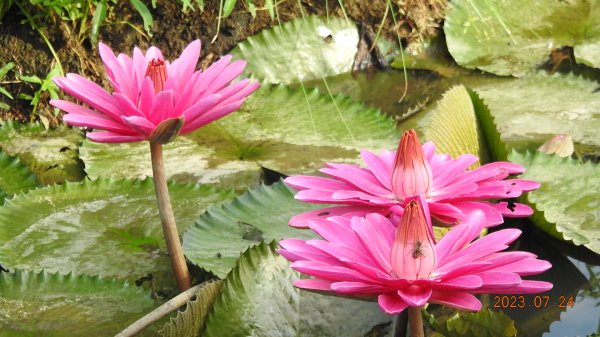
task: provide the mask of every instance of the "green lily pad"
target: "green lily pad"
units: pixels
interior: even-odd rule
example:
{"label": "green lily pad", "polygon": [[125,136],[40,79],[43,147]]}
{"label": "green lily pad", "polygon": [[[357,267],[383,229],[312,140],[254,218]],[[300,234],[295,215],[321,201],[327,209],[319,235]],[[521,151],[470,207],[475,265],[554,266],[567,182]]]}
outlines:
{"label": "green lily pad", "polygon": [[78,336],[106,336],[113,335],[152,309],[155,305],[148,292],[115,280],[104,280],[97,277],[53,274],[44,271],[39,273],[17,271],[13,273],[0,273],[0,336],[5,337],[21,336],[26,337],[43,336],[47,337]]}
{"label": "green lily pad", "polygon": [[[513,0],[499,1],[477,0],[457,0],[449,3],[444,26],[448,49],[458,64],[468,68],[476,68],[500,75],[521,76],[547,59],[552,50],[565,46],[573,46],[575,56],[578,61],[595,67],[600,67],[600,8],[595,1],[580,0],[566,1],[527,1]],[[525,20],[523,13],[533,13]]]}
{"label": "green lily pad", "polygon": [[472,313],[463,312],[454,314],[452,317],[441,317],[430,322],[438,333],[434,336],[454,337],[517,337],[517,332],[513,320],[500,311],[493,311],[489,309],[485,309],[478,312]]}
{"label": "green lily pad", "polygon": [[349,72],[352,68],[359,40],[358,31],[355,24],[347,20],[332,17],[322,18],[315,16],[308,16],[303,18],[299,18],[270,29],[266,29],[238,44],[231,52],[235,58],[245,59],[248,63],[244,73],[251,74],[257,78],[268,83],[282,83],[286,84],[324,77]]}
{"label": "green lily pad", "polygon": [[485,145],[478,132],[478,123],[473,103],[468,91],[463,85],[453,87],[445,93],[442,99],[438,102],[434,112],[429,116],[428,125],[424,130],[425,138],[436,143],[436,152],[449,154],[454,158],[467,153],[475,154],[482,158],[486,157],[484,151]]}
{"label": "green lily pad", "polygon": [[[366,148],[379,151],[383,148],[395,148],[400,135],[395,128],[393,122],[374,109],[367,108],[346,98],[325,96],[314,90],[305,93],[282,86],[265,86],[248,98],[243,108],[188,135],[179,137],[175,141],[164,146],[166,173],[173,181],[184,182],[218,183],[238,188],[258,183],[261,166],[288,174],[315,172],[324,161],[347,162],[359,162],[358,154],[361,149]],[[140,178],[151,174],[151,164],[149,156],[149,147],[146,142],[129,144],[103,144],[86,141],[81,146],[80,155],[86,166],[86,171],[90,177],[108,176]]]}
{"label": "green lily pad", "polygon": [[[112,277],[133,281],[150,273],[159,281],[172,280],[170,263],[166,252],[152,180],[134,181],[101,179],[79,183],[68,183],[37,189],[8,200],[0,210],[0,263],[6,267],[37,270],[44,269],[54,272],[71,272]],[[225,200],[233,196],[231,192],[198,185],[181,185],[170,183],[169,188],[175,216],[181,234],[209,204]]]}
{"label": "green lily pad", "polygon": [[597,91],[598,83],[571,74],[565,75],[558,74],[550,75],[543,73],[535,73],[519,79],[501,79],[478,85],[472,87],[490,108],[503,140],[511,144],[526,143],[533,143],[537,144],[534,148],[540,145],[553,135],[563,133],[571,135],[574,142],[596,146],[600,146],[600,137],[597,132],[600,128],[600,102]]}
{"label": "green lily pad", "polygon": [[587,163],[581,163],[572,159],[538,153],[533,154],[529,153],[523,154],[514,151],[509,154],[509,159],[526,167],[527,171],[521,176],[525,179],[532,179],[540,182],[542,187],[527,194],[526,199],[536,210],[533,219],[538,226],[550,234],[558,238],[571,241],[576,245],[583,245],[596,253],[600,254],[600,195],[600,168],[597,164]]}
{"label": "green lily pad", "polygon": [[38,186],[38,183],[35,175],[25,166],[19,161],[19,159],[8,155],[2,151],[0,151],[0,206],[4,201],[4,197],[23,192]]}
{"label": "green lily pad", "polygon": [[294,191],[283,183],[279,182],[269,186],[262,185],[224,204],[210,206],[207,210],[185,234],[183,240],[183,248],[186,256],[190,261],[222,278],[234,267],[241,252],[252,246],[265,241],[278,240],[290,237],[295,237],[307,239],[316,237],[310,231],[293,228],[288,225],[289,218],[297,214],[324,206],[300,202],[294,199]]}
{"label": "green lily pad", "polygon": [[291,269],[287,260],[275,253],[276,242],[269,244],[263,244],[250,248],[242,254],[237,265],[227,276],[222,294],[216,302],[206,324],[205,337],[217,337],[226,336],[230,337],[257,336],[271,337],[290,336],[317,336],[321,337],[346,336],[366,336],[376,325],[391,325],[392,317],[383,314],[377,303],[306,292],[293,287],[292,282],[301,276]]}
{"label": "green lily pad", "polygon": [[8,121],[0,121],[0,148],[10,155],[17,157],[35,173],[41,183],[46,185],[68,181],[79,181],[85,176],[78,157],[78,147],[83,138],[80,131],[63,126],[56,129],[47,130],[40,124],[19,124]]}
{"label": "green lily pad", "polygon": [[223,287],[223,281],[217,280],[213,281],[205,282],[196,293],[196,298],[187,303],[185,310],[178,312],[176,317],[171,319],[159,332],[160,337],[195,337],[199,336],[204,327],[208,314],[214,303],[220,294]]}

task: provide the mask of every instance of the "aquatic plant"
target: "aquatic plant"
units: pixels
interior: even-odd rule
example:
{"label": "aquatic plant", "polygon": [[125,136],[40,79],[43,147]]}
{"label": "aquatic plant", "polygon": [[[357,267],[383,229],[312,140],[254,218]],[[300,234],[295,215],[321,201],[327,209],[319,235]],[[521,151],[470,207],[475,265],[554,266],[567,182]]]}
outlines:
{"label": "aquatic plant", "polygon": [[532,214],[532,209],[526,205],[504,201],[493,203],[487,200],[519,197],[524,191],[529,191],[539,187],[539,183],[531,180],[515,179],[505,179],[511,175],[525,172],[524,166],[508,162],[497,162],[486,164],[473,170],[467,169],[478,161],[478,157],[467,153],[453,160],[449,155],[435,154],[435,146],[431,141],[421,145],[414,130],[409,130],[404,133],[396,152],[384,151],[378,155],[365,150],[361,152],[362,159],[367,164],[367,168],[346,164],[327,163],[320,171],[332,177],[298,176],[290,177],[285,180],[287,184],[299,190],[295,198],[303,202],[338,204],[342,206],[306,212],[291,218],[290,225],[303,228],[311,218],[351,213],[356,215],[376,212],[394,217],[401,215],[404,207],[410,198],[421,194],[425,196],[432,215],[440,225],[454,225],[460,220],[466,220],[472,210],[479,209],[485,214],[485,227],[498,225],[503,222],[503,217],[525,217]]}
{"label": "aquatic plant", "polygon": [[421,316],[419,308],[428,303],[436,303],[464,310],[481,310],[481,303],[472,293],[521,294],[542,292],[552,288],[552,284],[544,281],[523,280],[521,276],[538,274],[550,268],[550,263],[537,259],[534,254],[520,251],[501,252],[522,233],[516,229],[504,229],[475,240],[487,223],[482,210],[473,210],[462,223],[454,227],[435,244],[427,202],[421,197],[409,201],[398,225],[381,215],[373,212],[363,217],[335,217],[308,221],[308,227],[323,239],[319,240],[286,239],[280,242],[281,249],[277,251],[292,262],[291,268],[315,278],[295,280],[294,285],[300,288],[361,297],[376,297],[382,310],[389,314],[398,314],[408,307],[410,320],[419,319],[415,326],[422,330]]}
{"label": "aquatic plant", "polygon": [[195,70],[200,53],[200,41],[196,40],[188,45],[179,58],[170,63],[166,61],[158,48],[151,46],[144,55],[137,47],[133,52],[133,58],[121,53],[117,58],[109,47],[101,43],[99,51],[114,92],[109,93],[96,84],[79,75],[71,73],[53,80],[66,93],[87,104],[90,108],[65,100],[50,100],[52,105],[67,112],[63,119],[67,124],[105,130],[88,133],[87,137],[96,142],[116,143],[149,140],[153,175],[163,231],[175,275],[182,291],[191,287],[191,281],[181,246],[168,191],[163,160],[162,145],[170,142],[179,135],[191,132],[238,109],[244,101],[245,97],[257,89],[260,84],[244,79],[234,84],[230,84],[244,69],[245,61],[230,62],[231,57],[227,55],[203,72]]}

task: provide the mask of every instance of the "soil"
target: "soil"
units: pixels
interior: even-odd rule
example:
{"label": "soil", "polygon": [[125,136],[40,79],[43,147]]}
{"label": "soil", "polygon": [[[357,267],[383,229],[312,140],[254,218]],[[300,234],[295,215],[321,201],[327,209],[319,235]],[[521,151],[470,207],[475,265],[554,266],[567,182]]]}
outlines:
{"label": "soil", "polygon": [[[266,28],[306,15],[315,15],[344,17],[344,13],[356,23],[373,31],[381,30],[383,34],[392,37],[399,36],[404,39],[414,39],[418,29],[413,18],[400,16],[396,24],[385,10],[389,0],[296,0],[284,0],[277,3],[278,19],[272,20],[262,0],[255,0],[256,16],[252,16],[246,7],[247,1],[237,1],[231,16],[222,20],[217,34],[219,0],[206,0],[204,11],[199,9],[183,11],[181,1],[158,0],[155,8],[150,7],[149,1],[144,1],[150,9],[154,23],[151,30],[152,36],[146,35],[143,28],[143,20],[130,1],[119,1],[114,5],[110,0],[106,21],[100,28],[98,40],[105,42],[114,50],[130,54],[134,45],[145,49],[152,45],[157,46],[168,59],[176,58],[187,44],[194,39],[199,39],[203,42],[200,66],[205,68],[247,37],[254,35]],[[0,78],[0,86],[8,91],[15,99],[9,99],[0,93],[0,101],[12,107],[8,111],[0,109],[0,120],[36,121],[43,115],[53,125],[60,124],[60,116],[55,116],[52,107],[47,103],[50,97],[48,92],[42,92],[38,108],[35,114],[29,100],[17,99],[19,95],[33,95],[40,85],[21,81],[20,75],[35,75],[43,79],[55,65],[55,61],[40,32],[46,36],[58,55],[65,73],[78,73],[108,88],[101,62],[86,30],[92,25],[87,22],[63,20],[56,15],[34,16],[33,20],[40,29],[34,31],[20,8],[14,5],[0,20],[0,67],[9,62],[14,62],[15,66],[4,78]],[[396,12],[406,13],[411,2],[399,1],[391,5]],[[31,14],[39,14],[40,8],[31,6],[23,8]]]}

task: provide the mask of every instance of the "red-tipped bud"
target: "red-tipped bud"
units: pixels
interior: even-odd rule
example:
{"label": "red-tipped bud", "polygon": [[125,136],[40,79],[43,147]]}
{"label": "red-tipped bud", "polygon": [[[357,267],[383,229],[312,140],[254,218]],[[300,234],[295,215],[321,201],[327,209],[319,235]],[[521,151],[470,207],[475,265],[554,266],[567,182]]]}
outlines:
{"label": "red-tipped bud", "polygon": [[420,199],[413,199],[408,204],[397,228],[391,254],[391,262],[392,270],[397,277],[401,279],[412,280],[428,278],[430,274],[434,271],[436,258],[435,253],[431,221],[427,216],[424,207],[428,206]]}
{"label": "red-tipped bud", "polygon": [[146,72],[146,76],[149,76],[152,81],[154,85],[155,93],[157,93],[163,90],[164,84],[167,78],[167,70],[166,65],[164,61],[160,59],[153,59],[149,64]]}
{"label": "red-tipped bud", "polygon": [[392,177],[392,189],[397,198],[400,200],[419,195],[427,195],[430,191],[432,187],[432,176],[430,166],[428,161],[425,157],[420,142],[416,133],[412,128],[404,133],[397,150]]}

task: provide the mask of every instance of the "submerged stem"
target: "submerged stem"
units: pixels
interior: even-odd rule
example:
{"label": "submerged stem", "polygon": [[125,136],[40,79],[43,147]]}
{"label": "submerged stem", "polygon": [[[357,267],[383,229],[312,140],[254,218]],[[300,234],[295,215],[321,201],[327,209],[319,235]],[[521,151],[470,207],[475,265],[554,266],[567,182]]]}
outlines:
{"label": "submerged stem", "polygon": [[157,198],[159,211],[164,235],[173,270],[180,290],[185,291],[191,287],[191,280],[183,252],[173,213],[165,175],[162,151],[162,144],[150,142],[152,165],[155,189]]}
{"label": "submerged stem", "polygon": [[408,307],[408,319],[411,333],[411,337],[424,337],[424,333],[422,317],[421,312],[421,307]]}

